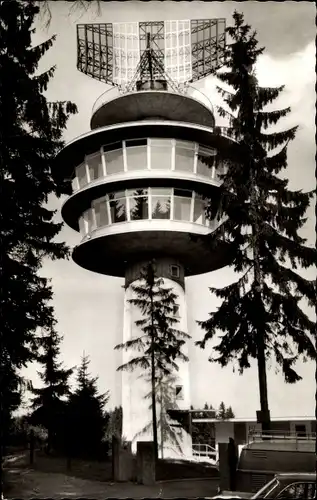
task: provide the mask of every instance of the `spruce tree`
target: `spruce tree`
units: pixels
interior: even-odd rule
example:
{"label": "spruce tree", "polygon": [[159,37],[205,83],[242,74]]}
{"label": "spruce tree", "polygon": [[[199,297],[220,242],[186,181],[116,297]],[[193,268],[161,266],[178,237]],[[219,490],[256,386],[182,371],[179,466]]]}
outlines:
{"label": "spruce tree", "polygon": [[72,453],[76,456],[83,456],[91,458],[97,458],[100,456],[101,444],[106,434],[106,425],[108,418],[104,408],[109,399],[109,391],[103,394],[99,394],[97,385],[98,377],[92,377],[88,370],[90,362],[89,357],[84,354],[77,372],[77,387],[70,398],[69,413],[69,417],[72,447]]}
{"label": "spruce tree", "polygon": [[222,401],[219,406],[217,413],[217,418],[221,420],[227,419],[226,418],[226,410],[227,412],[225,405],[223,401]]}
{"label": "spruce tree", "polygon": [[73,369],[65,369],[62,362],[58,361],[60,354],[60,344],[63,338],[53,328],[48,332],[43,334],[38,342],[41,348],[42,353],[37,356],[37,361],[41,363],[44,367],[43,371],[38,373],[44,385],[42,388],[32,388],[31,391],[33,393],[31,423],[42,426],[46,429],[48,434],[47,447],[48,454],[52,449],[62,449],[65,436],[65,421],[67,413],[67,402],[70,394],[69,379],[73,372]]}
{"label": "spruce tree", "polygon": [[144,370],[145,375],[149,375],[151,380],[151,397],[153,438],[156,460],[158,456],[157,415],[157,404],[156,385],[161,377],[171,375],[174,370],[178,370],[177,360],[185,362],[189,359],[182,353],[182,347],[190,336],[186,333],[175,328],[178,321],[173,314],[176,304],[177,296],[172,289],[164,286],[164,280],[156,276],[155,260],[151,260],[141,271],[139,283],[130,285],[132,290],[136,297],[128,301],[141,311],[143,318],[135,322],[136,326],[141,329],[142,334],[122,344],[118,344],[115,349],[138,351],[141,355],[137,355],[128,362],[118,367],[118,371],[126,370],[131,371],[137,368]]}
{"label": "spruce tree", "polygon": [[230,244],[234,254],[232,267],[240,276],[236,282],[222,288],[211,288],[211,293],[224,300],[217,311],[210,313],[209,319],[199,322],[205,333],[203,340],[197,343],[203,348],[210,339],[222,331],[221,340],[214,348],[215,355],[209,359],[224,366],[237,359],[240,372],[249,367],[252,358],[257,360],[261,409],[260,418],[263,430],[269,430],[270,421],[267,390],[266,365],[268,359],[274,358],[282,370],[286,383],[293,383],[301,379],[294,366],[299,359],[316,359],[316,350],[314,345],[315,325],[301,309],[300,300],[305,299],[312,308],[316,302],[315,283],[304,278],[296,271],[300,268],[308,268],[316,263],[316,253],[298,233],[306,221],[305,214],[314,192],[292,191],[288,186],[288,180],[281,176],[287,165],[287,146],[295,136],[297,126],[277,132],[265,132],[268,128],[290,113],[290,108],[268,111],[266,106],[274,102],[283,90],[283,86],[276,88],[260,87],[254,67],[258,57],[265,49],[257,47],[256,33],[250,33],[251,27],[244,23],[244,15],[234,12],[234,25],[226,30],[233,42],[227,46],[226,68],[216,76],[230,87],[230,92],[217,87],[229,109],[219,108],[220,114],[230,119],[234,135],[238,143],[235,161],[228,161],[229,168],[220,190],[220,225],[211,238],[214,246],[221,237]]}
{"label": "spruce tree", "polygon": [[235,415],[233,411],[231,406],[229,406],[226,410],[226,419],[230,419],[235,418]]}
{"label": "spruce tree", "polygon": [[[40,9],[31,1],[3,0],[0,4],[0,170],[1,196],[0,219],[1,234],[0,249],[0,298],[1,302],[0,335],[0,415],[9,410],[6,401],[10,394],[3,394],[8,387],[3,378],[5,373],[10,372],[12,387],[19,388],[19,370],[34,358],[37,349],[35,332],[38,328],[49,329],[53,324],[53,308],[48,304],[53,295],[48,278],[38,275],[44,258],[60,259],[69,256],[66,245],[53,241],[63,225],[52,221],[55,213],[46,206],[49,195],[71,194],[71,182],[63,180],[56,175],[53,168],[55,155],[63,145],[62,135],[70,115],[78,111],[72,102],[48,102],[44,94],[54,73],[55,66],[40,74],[37,69],[42,57],[53,44],[55,36],[37,46],[32,46],[33,22]],[[1,433],[6,432],[1,424]]]}

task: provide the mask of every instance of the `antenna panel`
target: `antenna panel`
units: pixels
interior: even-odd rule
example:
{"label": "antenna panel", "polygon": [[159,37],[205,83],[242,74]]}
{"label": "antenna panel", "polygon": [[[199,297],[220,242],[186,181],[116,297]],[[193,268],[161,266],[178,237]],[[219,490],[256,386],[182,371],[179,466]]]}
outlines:
{"label": "antenna panel", "polygon": [[133,77],[140,59],[139,30],[139,23],[135,22],[129,23],[113,23],[113,84],[120,86],[126,86]]}
{"label": "antenna panel", "polygon": [[192,81],[197,81],[211,74],[221,66],[224,64],[226,42],[225,33],[226,23],[225,19],[204,19],[202,20],[191,20],[191,27],[192,61]]}
{"label": "antenna panel", "polygon": [[172,80],[178,83],[184,83],[189,81],[192,79],[191,56],[191,40],[190,23],[189,19],[184,21],[165,21],[165,55],[164,62],[165,70]]}
{"label": "antenna panel", "polygon": [[113,83],[113,28],[111,23],[105,23],[103,24],[81,24],[77,25],[77,66],[78,70],[94,78],[105,82],[112,85]]}

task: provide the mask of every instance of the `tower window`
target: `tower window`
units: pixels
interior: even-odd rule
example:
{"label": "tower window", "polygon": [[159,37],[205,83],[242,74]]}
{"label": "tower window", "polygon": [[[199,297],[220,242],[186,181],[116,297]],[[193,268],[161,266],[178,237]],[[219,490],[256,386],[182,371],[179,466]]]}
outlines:
{"label": "tower window", "polygon": [[180,276],[180,270],[179,266],[175,265],[171,265],[170,268],[170,275],[175,278],[179,278]]}
{"label": "tower window", "polygon": [[176,400],[183,400],[184,398],[183,390],[183,386],[181,385],[176,385],[175,390],[175,391]]}

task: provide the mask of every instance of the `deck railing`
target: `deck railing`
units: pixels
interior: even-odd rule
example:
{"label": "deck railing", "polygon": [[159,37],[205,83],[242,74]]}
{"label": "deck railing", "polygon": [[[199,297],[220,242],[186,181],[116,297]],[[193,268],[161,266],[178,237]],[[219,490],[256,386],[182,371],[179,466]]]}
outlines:
{"label": "deck railing", "polygon": [[261,431],[250,431],[248,434],[248,443],[266,440],[277,441],[283,440],[299,442],[312,441],[316,441],[316,433],[305,433],[300,432],[288,431],[270,430],[269,432]]}
{"label": "deck railing", "polygon": [[200,458],[204,457],[205,458],[209,458],[215,460],[217,460],[217,453],[215,449],[209,445],[207,444],[193,444],[192,447],[193,454],[194,456],[198,456]]}

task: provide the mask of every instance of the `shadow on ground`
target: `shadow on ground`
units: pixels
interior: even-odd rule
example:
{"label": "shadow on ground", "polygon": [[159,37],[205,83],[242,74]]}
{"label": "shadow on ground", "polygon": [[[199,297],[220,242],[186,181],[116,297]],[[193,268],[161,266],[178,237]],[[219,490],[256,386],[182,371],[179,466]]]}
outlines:
{"label": "shadow on ground", "polygon": [[[112,483],[111,478],[111,463],[107,462],[95,463],[80,461],[73,461],[71,470],[66,473],[66,460],[57,457],[53,458],[37,456],[35,462],[31,467],[28,462],[28,455],[24,453],[17,456],[5,463],[6,485],[5,498],[10,499],[17,498],[21,499],[42,498],[47,497],[60,499],[65,498],[91,498],[98,499],[110,497],[115,498],[129,497],[136,498],[147,498],[196,497],[212,496],[217,492],[218,479],[207,475],[202,479],[185,479],[169,481],[158,481],[151,487],[130,483]],[[179,473],[186,471],[184,464],[173,464],[177,465]],[[168,475],[165,470],[168,465],[161,464],[161,475]]]}

